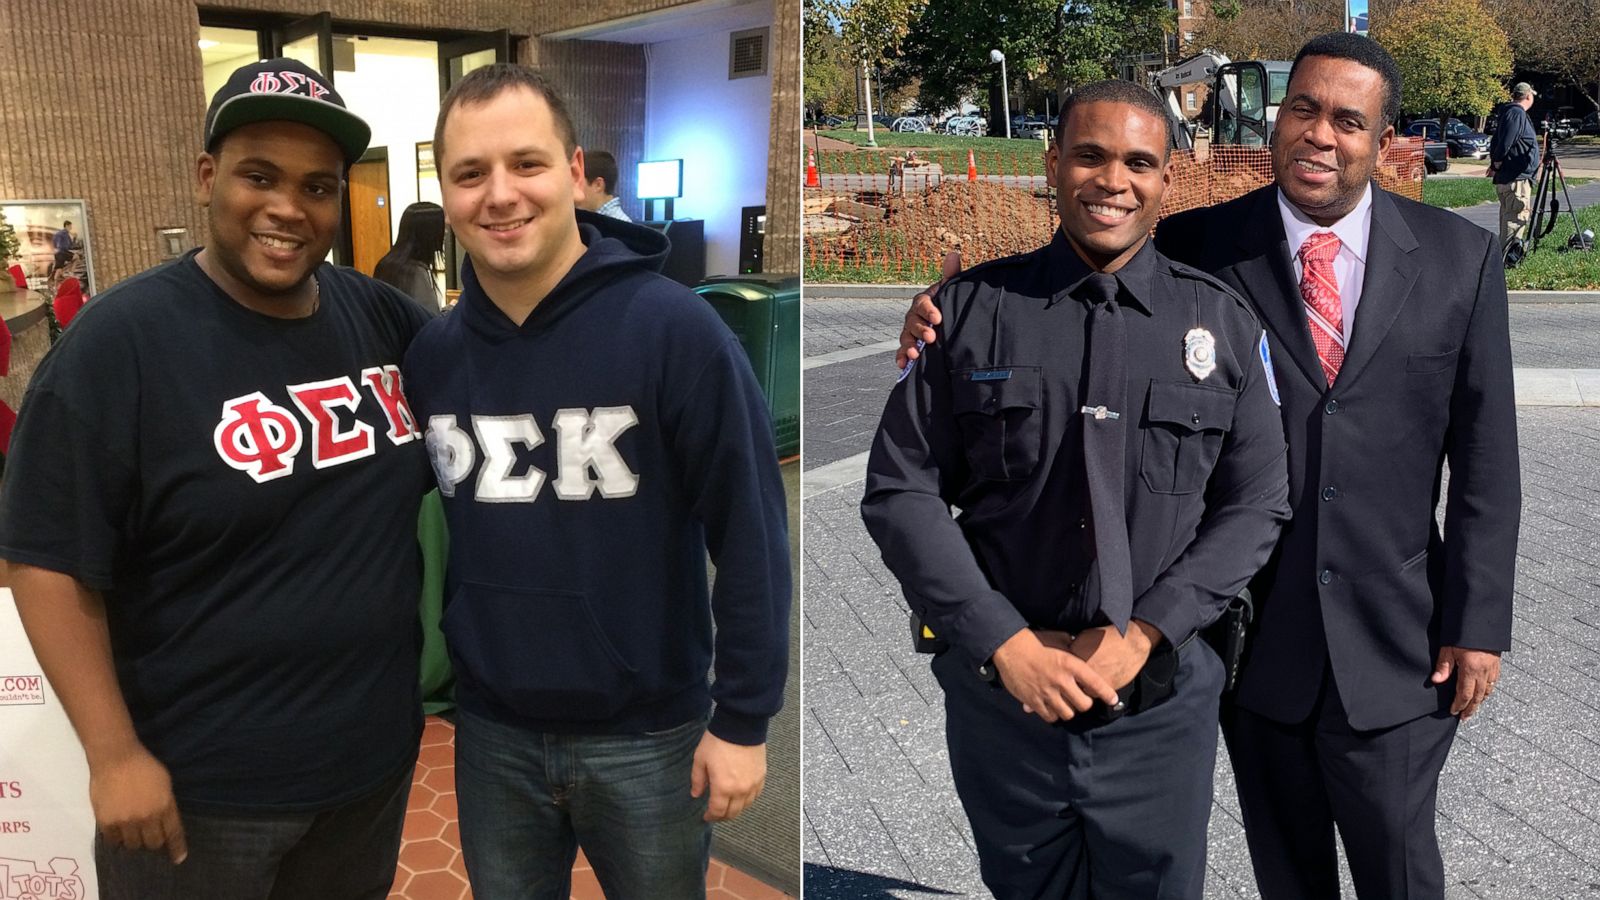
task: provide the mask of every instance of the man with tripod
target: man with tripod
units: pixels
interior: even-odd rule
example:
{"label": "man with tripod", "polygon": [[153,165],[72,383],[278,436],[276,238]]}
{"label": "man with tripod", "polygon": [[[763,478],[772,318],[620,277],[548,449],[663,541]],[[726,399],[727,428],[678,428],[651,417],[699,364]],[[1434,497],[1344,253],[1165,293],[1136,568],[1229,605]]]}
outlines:
{"label": "man with tripod", "polygon": [[1493,179],[1500,204],[1500,237],[1502,253],[1516,239],[1524,237],[1529,220],[1533,176],[1538,170],[1540,159],[1537,136],[1527,112],[1537,94],[1527,82],[1518,82],[1512,89],[1512,101],[1499,110],[1495,133],[1490,148],[1490,163],[1487,174]]}

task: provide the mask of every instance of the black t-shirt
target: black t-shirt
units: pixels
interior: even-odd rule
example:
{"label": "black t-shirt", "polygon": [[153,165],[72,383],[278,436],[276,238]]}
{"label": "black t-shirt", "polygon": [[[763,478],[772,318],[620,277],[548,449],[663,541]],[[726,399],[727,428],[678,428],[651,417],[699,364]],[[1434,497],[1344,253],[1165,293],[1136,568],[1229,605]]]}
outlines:
{"label": "black t-shirt", "polygon": [[198,267],[192,254],[123,282],[86,307],[39,367],[22,405],[0,498],[0,557],[69,574],[104,594],[118,678],[141,741],[169,768],[183,808],[233,811],[325,809],[368,791],[408,762],[421,728],[417,684],[420,563],[416,537],[418,503],[430,480],[422,442],[398,387],[402,353],[427,316],[406,296],[347,269],[319,267],[320,307],[306,319],[281,320],[248,310],[224,294]]}

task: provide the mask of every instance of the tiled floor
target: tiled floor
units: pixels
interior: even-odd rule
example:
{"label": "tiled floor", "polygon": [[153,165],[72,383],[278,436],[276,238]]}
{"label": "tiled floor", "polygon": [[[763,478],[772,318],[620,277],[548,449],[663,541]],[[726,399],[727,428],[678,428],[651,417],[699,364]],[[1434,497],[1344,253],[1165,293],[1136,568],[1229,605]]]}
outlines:
{"label": "tiled floor", "polygon": [[[428,718],[408,809],[399,866],[389,900],[471,900],[460,848],[454,780],[453,726],[440,718]],[[788,896],[752,877],[713,859],[707,877],[708,900],[785,900]],[[603,897],[595,875],[580,852],[573,874],[572,900],[599,900]]]}

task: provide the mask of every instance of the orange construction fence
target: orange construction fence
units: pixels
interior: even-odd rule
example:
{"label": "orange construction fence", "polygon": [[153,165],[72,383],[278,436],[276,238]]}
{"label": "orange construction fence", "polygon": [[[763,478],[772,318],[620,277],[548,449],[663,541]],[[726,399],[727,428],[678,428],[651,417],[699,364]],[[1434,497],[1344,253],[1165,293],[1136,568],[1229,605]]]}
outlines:
{"label": "orange construction fence", "polygon": [[[963,266],[1030,250],[1048,242],[1057,225],[1055,201],[1044,174],[1044,142],[1020,142],[1016,152],[977,152],[961,149],[918,151],[817,151],[816,185],[803,187],[805,278],[817,282],[925,282],[936,278],[940,261],[949,250],[961,251]],[[1270,155],[1265,148],[1230,147],[1174,152],[1174,180],[1163,202],[1162,215],[1229,200],[1271,182]],[[1383,188],[1420,201],[1425,158],[1420,140],[1396,140],[1381,161],[1375,178]],[[969,178],[969,157],[977,177]]]}

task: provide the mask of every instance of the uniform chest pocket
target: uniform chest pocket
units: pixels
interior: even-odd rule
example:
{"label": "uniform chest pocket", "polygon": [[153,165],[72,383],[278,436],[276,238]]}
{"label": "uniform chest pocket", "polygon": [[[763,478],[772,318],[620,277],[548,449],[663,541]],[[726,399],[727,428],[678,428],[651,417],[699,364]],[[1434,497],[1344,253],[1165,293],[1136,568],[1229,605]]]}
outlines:
{"label": "uniform chest pocket", "polygon": [[1043,443],[1042,385],[1039,367],[996,366],[991,368],[958,370],[952,373],[952,408],[962,435],[969,466],[977,477],[993,480],[1014,480],[1028,477],[1038,465]]}
{"label": "uniform chest pocket", "polygon": [[1163,494],[1183,494],[1195,492],[1204,487],[1215,464],[1226,432],[1231,429],[1238,391],[1224,387],[1151,381],[1142,430],[1141,476],[1150,491]]}

